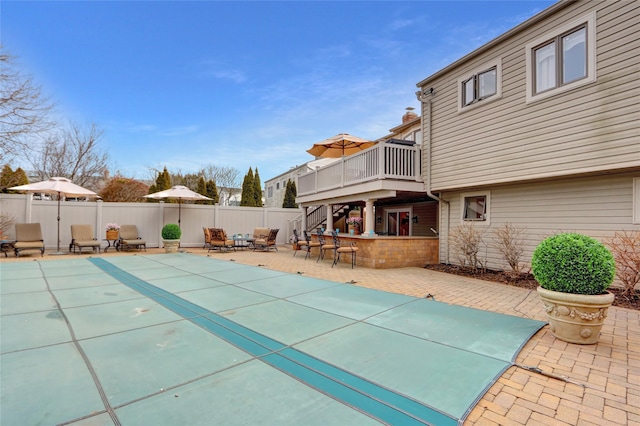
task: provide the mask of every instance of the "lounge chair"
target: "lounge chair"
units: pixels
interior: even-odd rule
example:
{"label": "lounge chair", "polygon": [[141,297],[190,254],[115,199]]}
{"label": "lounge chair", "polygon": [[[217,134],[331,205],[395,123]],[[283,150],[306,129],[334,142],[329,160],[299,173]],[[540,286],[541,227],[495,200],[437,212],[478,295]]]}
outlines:
{"label": "lounge chair", "polygon": [[209,251],[213,250],[218,249],[222,252],[222,251],[234,249],[235,243],[232,239],[228,239],[227,235],[224,229],[218,228],[209,228],[210,238],[209,246]]}
{"label": "lounge chair", "polygon": [[276,240],[277,234],[279,231],[279,229],[269,229],[269,230],[266,236],[261,238],[256,238],[254,242],[254,250],[260,250],[267,251],[273,248],[277,251]]}
{"label": "lounge chair", "polygon": [[138,233],[137,226],[135,225],[121,225],[119,232],[119,238],[116,244],[117,250],[121,250],[134,248],[139,249],[144,249],[146,252],[146,241],[141,239]]}
{"label": "lounge chair", "polygon": [[359,248],[355,246],[355,242],[350,243],[348,246],[342,246],[337,233],[334,230],[332,233],[333,238],[334,252],[334,260],[332,266],[333,267],[339,262],[341,254],[345,253],[347,254],[351,254],[351,266],[353,270],[356,261],[357,252]]}
{"label": "lounge chair", "polygon": [[15,255],[17,258],[21,252],[27,250],[40,250],[42,257],[44,254],[44,243],[40,223],[15,223],[16,241],[13,246]]}
{"label": "lounge chair", "polygon": [[89,248],[96,252],[100,253],[100,248],[101,242],[95,238],[92,226],[84,224],[82,225],[71,225],[71,233],[72,239],[68,249],[75,253],[77,248],[81,255],[83,248]]}

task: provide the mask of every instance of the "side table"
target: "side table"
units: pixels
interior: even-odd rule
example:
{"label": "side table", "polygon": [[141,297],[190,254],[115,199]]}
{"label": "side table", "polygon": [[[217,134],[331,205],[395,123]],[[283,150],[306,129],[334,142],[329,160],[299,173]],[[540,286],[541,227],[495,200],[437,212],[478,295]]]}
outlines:
{"label": "side table", "polygon": [[[103,239],[109,244],[104,249],[105,254],[108,250],[108,249],[112,247],[116,249],[117,252],[118,250],[119,252],[117,243],[118,239]],[[112,243],[113,241],[113,245]]]}
{"label": "side table", "polygon": [[0,240],[0,251],[4,253],[5,257],[8,257],[8,252],[14,249],[15,240]]}

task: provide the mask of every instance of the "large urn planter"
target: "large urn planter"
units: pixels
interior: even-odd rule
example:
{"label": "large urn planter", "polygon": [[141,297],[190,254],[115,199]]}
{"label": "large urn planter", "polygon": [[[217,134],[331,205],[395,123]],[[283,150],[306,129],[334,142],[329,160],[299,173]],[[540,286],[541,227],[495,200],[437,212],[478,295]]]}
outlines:
{"label": "large urn planter", "polygon": [[165,250],[166,253],[176,253],[178,250],[180,244],[180,240],[178,239],[173,239],[169,240],[163,239],[163,243]]}
{"label": "large urn planter", "polygon": [[541,286],[537,289],[547,315],[550,330],[556,338],[572,343],[583,344],[596,344],[609,307],[614,301],[614,294],[606,291],[615,276],[615,261],[610,251],[600,242],[588,236],[574,233],[555,234],[543,240],[534,250],[532,258],[532,273]]}
{"label": "large urn planter", "polygon": [[589,295],[575,294],[553,291],[538,287],[537,291],[544,305],[551,331],[555,337],[567,342],[581,344],[593,344],[597,343],[602,326],[607,315],[608,309],[614,301],[614,294],[608,292],[598,295]]}

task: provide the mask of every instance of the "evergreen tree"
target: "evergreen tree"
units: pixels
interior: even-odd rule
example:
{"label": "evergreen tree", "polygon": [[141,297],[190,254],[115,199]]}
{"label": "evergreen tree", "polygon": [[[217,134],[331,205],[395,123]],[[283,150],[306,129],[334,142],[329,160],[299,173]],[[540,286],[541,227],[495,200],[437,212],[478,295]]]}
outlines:
{"label": "evergreen tree", "polygon": [[254,178],[252,169],[250,166],[248,173],[245,175],[242,186],[242,192],[240,206],[255,206],[254,187]]}
{"label": "evergreen tree", "polygon": [[217,186],[214,180],[208,180],[206,186],[206,194],[204,194],[213,200],[207,203],[213,205],[219,202],[219,195],[217,190]]}
{"label": "evergreen tree", "polygon": [[[198,180],[197,183],[197,188],[196,192],[202,195],[207,196],[206,183],[205,178],[201,176]],[[210,204],[210,200],[200,200],[202,201],[197,201],[197,204]]]}
{"label": "evergreen tree", "polygon": [[263,207],[262,196],[262,190],[261,183],[258,170],[256,166],[256,170],[254,176],[254,198],[255,202],[254,206],[259,207]]}
{"label": "evergreen tree", "polygon": [[7,193],[12,193],[15,191],[9,191],[7,188],[15,186],[24,185],[29,183],[28,179],[24,170],[20,167],[14,171],[12,169],[8,164],[5,164],[0,172],[0,192]]}
{"label": "evergreen tree", "polygon": [[288,179],[286,186],[283,204],[282,207],[285,208],[296,208],[299,206],[295,203],[295,199],[297,195],[297,191],[295,183],[290,179]]}
{"label": "evergreen tree", "polygon": [[[155,181],[155,184],[149,187],[149,194],[166,190],[171,188],[171,177],[165,165],[163,172],[158,175]],[[146,198],[148,202],[160,202],[160,200],[150,198]],[[165,199],[166,202],[177,202],[177,200],[169,199]]]}

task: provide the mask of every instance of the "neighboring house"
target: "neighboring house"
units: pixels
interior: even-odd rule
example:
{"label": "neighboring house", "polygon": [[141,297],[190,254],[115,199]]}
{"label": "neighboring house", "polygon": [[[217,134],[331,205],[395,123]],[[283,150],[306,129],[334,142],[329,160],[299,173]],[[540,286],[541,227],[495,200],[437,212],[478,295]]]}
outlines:
{"label": "neighboring house", "polygon": [[451,231],[461,224],[472,224],[482,231],[485,244],[480,255],[490,268],[508,268],[492,243],[493,231],[509,223],[526,229],[523,261],[529,262],[534,248],[546,236],[562,231],[581,232],[603,240],[621,230],[640,230],[640,1],[594,1],[559,2],[419,83],[418,96],[422,103],[424,179],[427,193],[439,198],[440,262],[460,263],[451,246]]}
{"label": "neighboring house", "polygon": [[264,186],[265,202],[264,206],[269,207],[282,208],[286,191],[287,180],[290,180],[294,182],[297,189],[298,181],[298,177],[303,174],[311,172],[317,167],[323,167],[339,160],[334,158],[325,158],[310,161],[302,165],[293,167],[288,171],[281,174],[275,177],[265,181]]}
{"label": "neighboring house", "polygon": [[[364,218],[364,232],[368,234],[371,230],[379,235],[415,236],[434,236],[432,229],[437,228],[437,202],[426,195],[421,170],[421,148],[422,130],[420,117],[410,109],[403,115],[402,124],[391,129],[389,134],[376,140],[376,145],[355,154],[338,159],[334,163],[309,172],[298,177],[298,195],[296,200],[307,214],[303,216],[307,222],[302,227],[308,229],[315,227],[323,227],[330,229],[345,227],[341,216],[345,207],[350,209],[359,208]],[[323,206],[323,222],[312,222],[312,209]]]}

